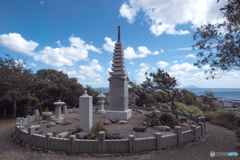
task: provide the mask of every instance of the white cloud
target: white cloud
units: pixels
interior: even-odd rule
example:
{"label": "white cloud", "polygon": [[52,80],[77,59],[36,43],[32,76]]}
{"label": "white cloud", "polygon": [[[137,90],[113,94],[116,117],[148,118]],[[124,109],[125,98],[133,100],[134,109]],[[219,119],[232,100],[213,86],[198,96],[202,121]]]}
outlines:
{"label": "white cloud", "polygon": [[130,62],[130,64],[134,65],[134,62]]}
{"label": "white cloud", "polygon": [[193,54],[189,54],[185,57],[195,58],[197,57]]}
{"label": "white cloud", "polygon": [[176,61],[173,61],[173,63],[178,63],[177,59]]}
{"label": "white cloud", "polygon": [[136,15],[139,9],[134,7],[132,8],[130,8],[128,4],[125,2],[124,2],[121,7],[119,11],[121,16],[125,18],[127,18],[127,19],[129,23],[133,23],[134,19],[134,18]]}
{"label": "white cloud", "polygon": [[176,64],[169,68],[171,69],[169,70],[176,71],[180,70],[183,71],[198,70],[197,67],[193,66],[192,64],[186,63],[181,63],[183,64],[178,65],[180,64]]}
{"label": "white cloud", "polygon": [[159,53],[158,51],[155,51],[151,54],[156,55],[160,54]]}
{"label": "white cloud", "polygon": [[102,80],[100,79],[96,79],[94,80],[100,82]]}
{"label": "white cloud", "polygon": [[137,83],[139,83],[139,84],[146,80],[145,71],[146,73],[149,68],[149,66],[147,64],[143,63],[140,64],[141,69],[139,70],[135,70],[135,72],[138,72],[137,77],[138,75],[137,79]]}
{"label": "white cloud", "polygon": [[22,66],[22,68],[27,69],[25,64],[24,63],[22,59],[16,60],[15,58],[14,63],[15,61],[15,66],[20,66],[18,67]]}
{"label": "white cloud", "polygon": [[172,76],[170,77],[181,77],[185,75],[186,73],[182,71],[177,71],[175,72],[170,72],[168,73]]}
{"label": "white cloud", "polygon": [[45,63],[45,64],[54,66],[55,67],[60,67],[64,65],[74,66],[73,65],[73,61],[78,61],[87,59],[88,55],[88,50],[99,53],[103,53],[100,50],[95,47],[91,45],[85,44],[85,41],[78,37],[73,37],[73,35],[69,38],[70,44],[71,42],[70,47],[64,47],[64,46],[57,48],[53,48],[49,46],[44,47],[44,49],[39,51],[39,54],[33,56],[36,61],[40,60]]}
{"label": "white cloud", "polygon": [[209,70],[210,69],[210,65],[206,65],[202,68],[205,70]]}
{"label": "white cloud", "polygon": [[[113,61],[111,61],[107,63],[111,66],[109,67],[112,67]],[[111,68],[108,68],[107,71],[109,72],[113,72]]]}
{"label": "white cloud", "polygon": [[152,71],[155,72],[156,72],[156,68],[154,67],[152,67]]}
{"label": "white cloud", "polygon": [[139,48],[138,46],[138,50],[141,54],[138,55],[139,58],[144,58],[145,57],[149,54],[151,54],[151,52],[148,48],[144,46],[140,46]]}
{"label": "white cloud", "polygon": [[42,4],[44,4],[44,2],[42,1],[39,2]]}
{"label": "white cloud", "polygon": [[182,35],[189,34],[189,31],[180,29],[178,30],[175,29],[176,26],[186,24],[190,22],[192,27],[201,26],[199,25],[206,24],[207,22],[214,23],[222,22],[226,18],[223,18],[223,13],[219,9],[227,4],[227,0],[222,0],[217,3],[216,4],[216,0],[185,0],[179,1],[171,0],[165,1],[167,0],[129,0],[129,4],[125,2],[122,5],[119,11],[121,16],[127,19],[129,23],[133,23],[138,11],[142,10],[145,14],[143,18],[145,18],[145,21],[149,22],[150,28],[151,33],[157,36],[161,35],[163,33],[178,35]]}
{"label": "white cloud", "polygon": [[39,44],[31,40],[29,41],[25,40],[20,34],[16,33],[10,33],[8,34],[4,34],[0,35],[0,42],[1,46],[8,48],[10,50],[21,53],[26,54],[30,56],[32,56],[36,54],[33,52]]}
{"label": "white cloud", "polygon": [[162,49],[159,51],[162,53],[164,53],[164,50]]}
{"label": "white cloud", "polygon": [[130,60],[136,58],[138,58],[138,56],[136,52],[134,51],[132,47],[127,47],[125,51],[124,49],[124,55],[125,59],[129,59]]}
{"label": "white cloud", "polygon": [[35,63],[31,63],[29,64],[36,67],[37,65]]}
{"label": "white cloud", "polygon": [[59,40],[55,43],[57,43],[59,47],[62,47],[60,43],[60,40]]}
{"label": "white cloud", "polygon": [[75,70],[67,71],[66,70],[64,66],[63,68],[59,68],[58,71],[61,71],[69,76],[72,76],[70,75],[75,76],[77,74]]}
{"label": "white cloud", "polygon": [[157,61],[157,66],[160,68],[164,68],[168,66],[169,65],[171,64],[168,63],[163,61],[159,61],[158,63]]}
{"label": "white cloud", "polygon": [[89,61],[89,65],[81,65],[78,67],[82,70],[79,71],[80,75],[88,78],[101,78],[99,74],[96,72],[103,72],[103,68],[98,64],[98,60],[94,59],[90,62]]}
{"label": "white cloud", "polygon": [[103,44],[103,49],[111,53],[114,52],[114,48],[116,41],[112,41],[111,38],[107,37],[105,37],[106,44]]}

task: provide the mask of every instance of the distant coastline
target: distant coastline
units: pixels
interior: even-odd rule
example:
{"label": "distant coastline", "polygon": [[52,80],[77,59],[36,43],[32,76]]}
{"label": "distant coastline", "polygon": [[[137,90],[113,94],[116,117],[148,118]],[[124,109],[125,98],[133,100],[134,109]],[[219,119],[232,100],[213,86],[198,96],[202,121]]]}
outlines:
{"label": "distant coastline", "polygon": [[[196,87],[198,88],[177,88],[180,90],[184,89],[188,90],[192,92],[196,95],[198,96],[203,95],[205,95],[205,90],[213,92],[215,98],[216,97],[223,97],[227,100],[232,100],[232,101],[236,100],[240,100],[240,88],[200,88]],[[107,87],[103,87],[99,88],[93,88],[94,90],[98,92],[102,90],[103,92],[104,93],[109,92],[109,88]]]}

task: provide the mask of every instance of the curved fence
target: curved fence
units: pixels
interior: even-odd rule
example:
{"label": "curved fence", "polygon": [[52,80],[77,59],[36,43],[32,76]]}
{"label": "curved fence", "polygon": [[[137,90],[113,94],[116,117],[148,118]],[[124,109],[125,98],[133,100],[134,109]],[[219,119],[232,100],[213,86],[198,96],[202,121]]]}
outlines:
{"label": "curved fence", "polygon": [[[70,135],[69,139],[65,138],[59,138],[53,137],[53,133],[48,133],[44,136],[35,133],[36,127],[29,127],[28,130],[24,130],[24,126],[31,122],[39,120],[39,111],[36,109],[33,116],[28,115],[25,119],[21,117],[17,119],[15,130],[16,137],[20,140],[30,145],[34,146],[48,150],[63,151],[75,153],[96,153],[100,154],[107,153],[132,153],[137,152],[159,150],[170,147],[177,146],[181,146],[186,143],[193,141],[199,138],[204,135],[205,131],[205,117],[201,117],[198,115],[193,115],[193,112],[186,113],[185,111],[178,111],[178,114],[186,117],[198,123],[198,126],[192,125],[190,130],[184,131],[182,132],[180,126],[175,126],[174,130],[174,134],[166,135],[161,135],[161,133],[156,132],[154,137],[139,138],[135,138],[134,135],[129,135],[128,139],[110,139],[105,140],[105,132],[101,131],[99,133],[98,140],[76,139],[76,135]],[[145,110],[159,110],[162,112],[172,113],[171,108],[165,109],[160,108],[156,109],[144,107],[133,107],[135,108]],[[65,107],[64,113],[79,112],[79,108],[67,109]]]}

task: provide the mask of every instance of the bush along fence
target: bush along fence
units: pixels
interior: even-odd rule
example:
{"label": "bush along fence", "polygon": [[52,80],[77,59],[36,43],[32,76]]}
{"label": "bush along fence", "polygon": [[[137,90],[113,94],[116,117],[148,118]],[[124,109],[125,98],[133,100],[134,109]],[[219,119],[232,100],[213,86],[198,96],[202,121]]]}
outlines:
{"label": "bush along fence", "polygon": [[[135,138],[134,135],[129,135],[128,139],[116,139],[105,140],[105,131],[100,131],[98,136],[98,140],[76,139],[76,135],[70,135],[69,139],[65,138],[59,138],[53,137],[53,133],[47,133],[46,136],[35,134],[35,127],[29,127],[28,131],[24,130],[24,125],[39,120],[39,111],[35,109],[34,116],[29,116],[29,115],[25,118],[21,117],[17,119],[15,130],[16,137],[20,140],[28,144],[28,145],[38,147],[47,150],[64,151],[70,153],[96,153],[100,154],[115,153],[133,153],[145,151],[161,150],[162,149],[175,146],[181,146],[186,143],[190,142],[202,137],[205,133],[205,117],[199,117],[199,115],[193,115],[193,112],[186,113],[185,111],[178,111],[178,114],[187,117],[192,120],[198,123],[198,126],[194,125],[191,126],[191,130],[189,130],[182,132],[180,126],[175,126],[174,130],[175,132],[174,134],[166,135],[161,135],[161,133],[156,132],[154,137],[139,138]],[[79,112],[78,109],[80,108],[67,109],[63,107],[63,113]],[[167,109],[157,108],[162,112],[167,112],[172,113],[170,107]],[[146,110],[153,110],[153,108],[137,107],[133,107],[136,108]]]}

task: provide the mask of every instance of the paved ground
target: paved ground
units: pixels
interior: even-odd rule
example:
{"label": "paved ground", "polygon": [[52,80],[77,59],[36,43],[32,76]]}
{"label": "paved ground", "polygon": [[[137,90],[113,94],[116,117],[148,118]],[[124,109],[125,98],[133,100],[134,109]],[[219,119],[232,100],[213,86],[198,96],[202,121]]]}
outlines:
{"label": "paved ground", "polygon": [[83,158],[80,156],[52,155],[48,154],[49,155],[39,152],[35,152],[29,149],[28,150],[12,142],[11,136],[14,132],[14,121],[12,121],[13,124],[6,128],[1,129],[0,134],[0,160],[23,159],[28,159],[26,160],[35,159],[47,159],[51,160],[58,159],[87,159],[91,160],[96,159],[108,159],[106,160],[115,159],[120,159],[124,160],[129,159],[148,160],[153,159],[153,160],[157,159],[162,160],[195,160],[216,159],[220,159],[224,160],[231,159],[240,159],[240,156],[236,157],[210,157],[210,151],[221,152],[236,152],[240,153],[236,148],[237,138],[235,132],[227,130],[225,128],[206,123],[207,134],[203,137],[202,141],[190,143],[182,147],[178,147],[171,149],[167,149],[158,151],[154,151],[147,154],[126,156],[116,155],[116,157],[94,157],[90,156],[87,158]]}

